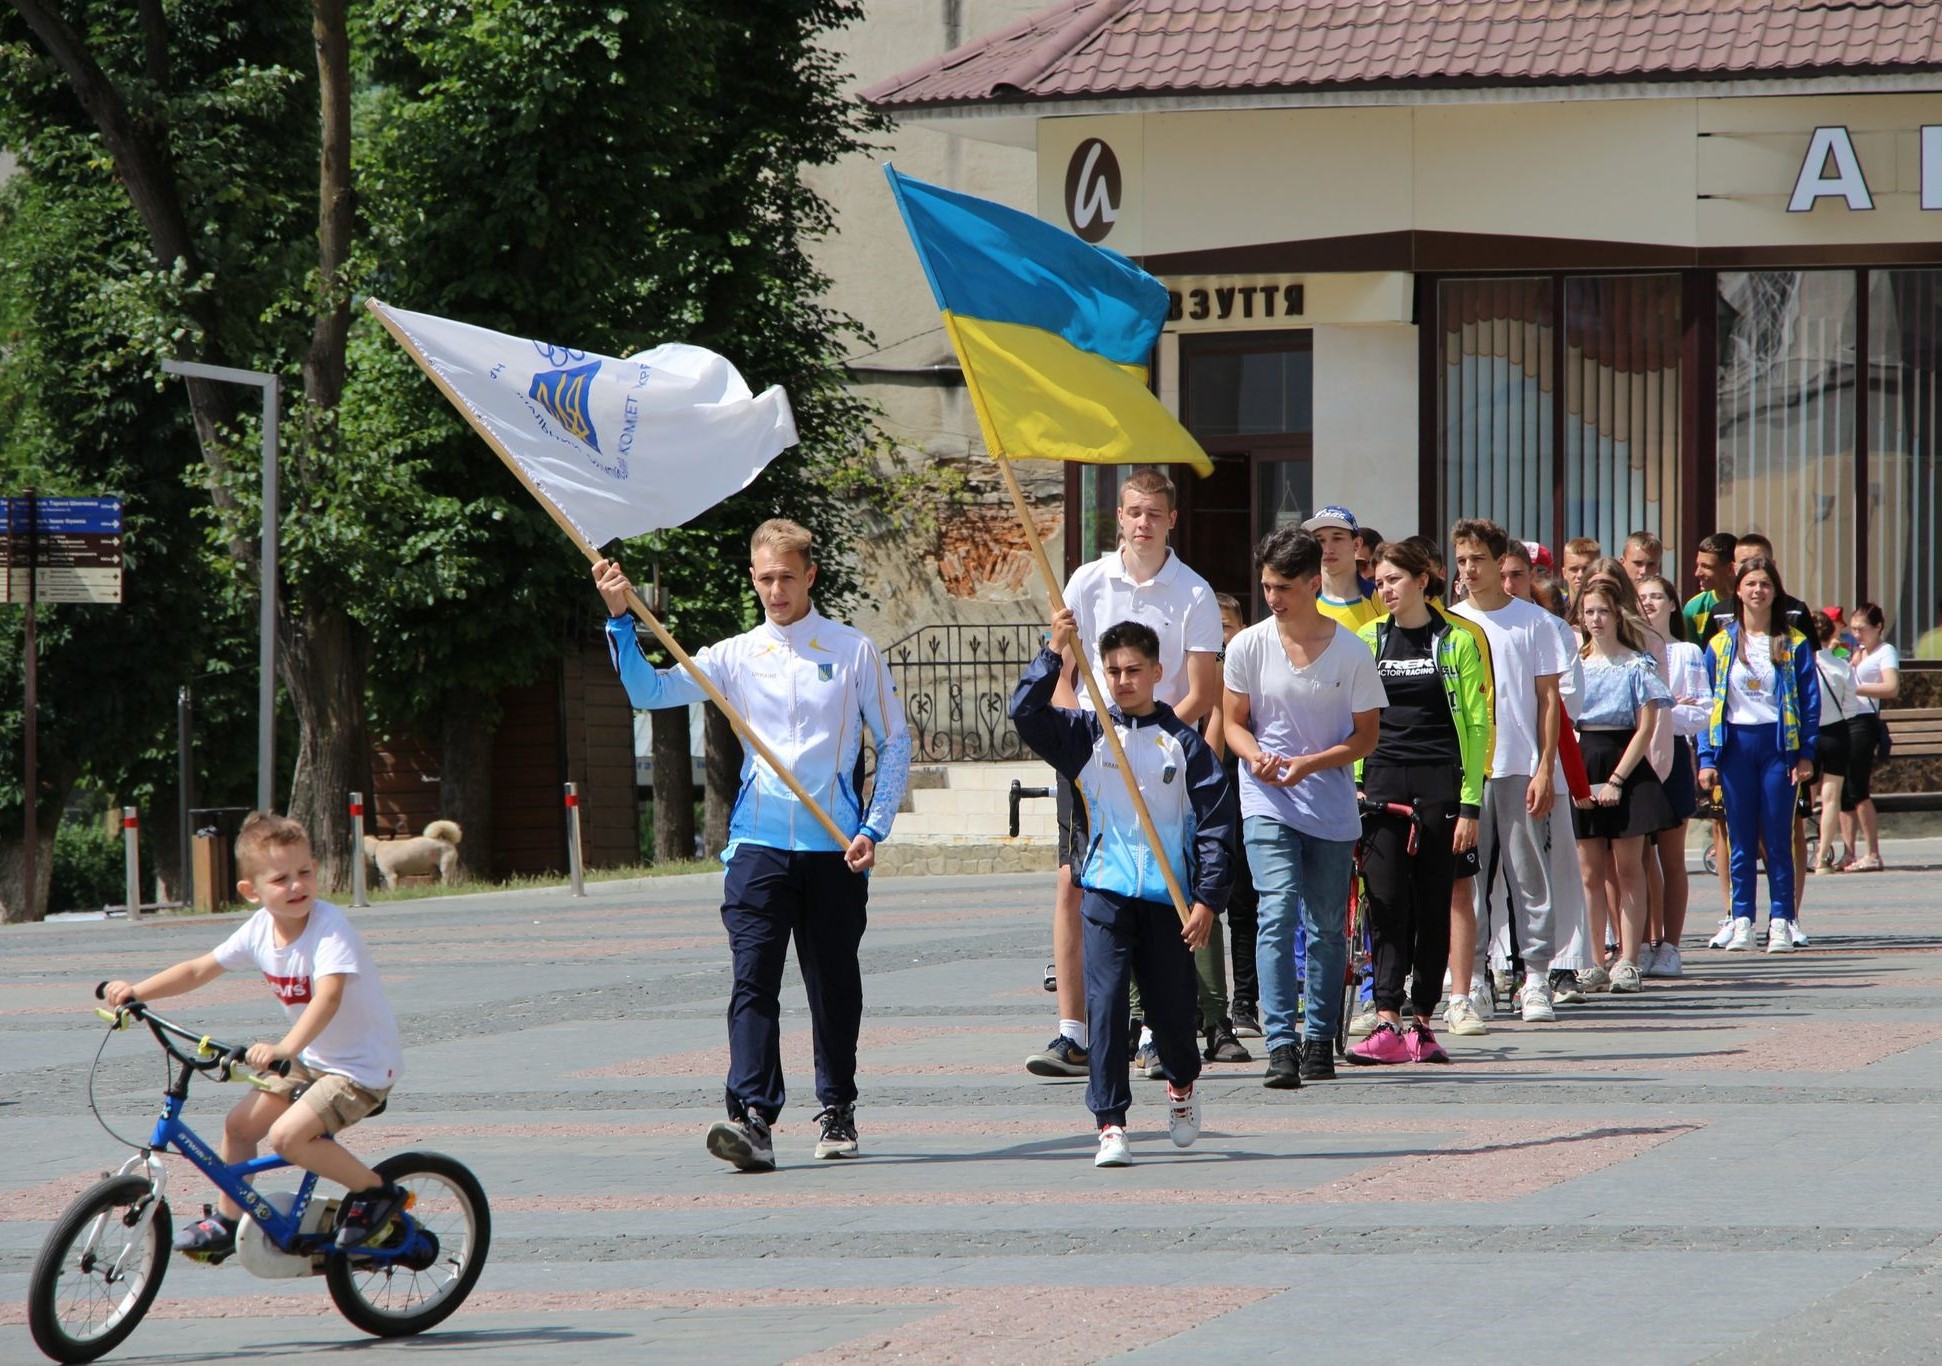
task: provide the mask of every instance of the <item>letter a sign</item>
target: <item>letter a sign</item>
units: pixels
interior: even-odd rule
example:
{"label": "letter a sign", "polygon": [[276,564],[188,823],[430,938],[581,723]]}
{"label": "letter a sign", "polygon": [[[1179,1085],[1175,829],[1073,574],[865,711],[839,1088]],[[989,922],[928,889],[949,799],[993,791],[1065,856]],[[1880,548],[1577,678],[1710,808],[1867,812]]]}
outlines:
{"label": "letter a sign", "polygon": [[1788,212],[1798,213],[1811,211],[1821,198],[1838,197],[1843,199],[1848,209],[1858,211],[1871,210],[1876,207],[1847,127],[1827,126],[1814,129],[1788,204]]}

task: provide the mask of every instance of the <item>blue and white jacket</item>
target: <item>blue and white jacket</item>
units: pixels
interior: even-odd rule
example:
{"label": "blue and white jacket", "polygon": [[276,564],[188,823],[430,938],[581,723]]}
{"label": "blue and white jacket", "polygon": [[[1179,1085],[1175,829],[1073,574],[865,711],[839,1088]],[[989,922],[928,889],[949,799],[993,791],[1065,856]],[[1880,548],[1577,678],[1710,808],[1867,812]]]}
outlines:
{"label": "blue and white jacket", "polygon": [[[803,618],[783,628],[766,621],[750,631],[693,654],[699,667],[842,830],[884,840],[905,793],[912,744],[894,684],[873,642],[863,632],[824,617],[812,607]],[[732,814],[725,863],[742,843],[790,851],[833,851],[841,848],[752,748],[745,745],[740,788]],[[606,637],[611,657],[634,708],[644,710],[676,707],[706,700],[706,694],[684,668],[654,669],[642,654],[631,616],[609,618]],[[878,756],[869,812],[864,813],[853,782],[865,725],[872,732]]]}
{"label": "blue and white jacket", "polygon": [[[1051,703],[1063,657],[1048,648],[1028,666],[1014,692],[1009,711],[1023,742],[1076,785],[1089,814],[1090,839],[1082,862],[1073,869],[1074,880],[1085,889],[1171,905],[1170,894],[1095,712],[1055,708]],[[1179,884],[1192,899],[1218,912],[1225,908],[1232,888],[1234,852],[1238,836],[1238,803],[1232,784],[1212,751],[1165,703],[1156,703],[1153,712],[1140,718],[1111,714],[1123,748]]]}

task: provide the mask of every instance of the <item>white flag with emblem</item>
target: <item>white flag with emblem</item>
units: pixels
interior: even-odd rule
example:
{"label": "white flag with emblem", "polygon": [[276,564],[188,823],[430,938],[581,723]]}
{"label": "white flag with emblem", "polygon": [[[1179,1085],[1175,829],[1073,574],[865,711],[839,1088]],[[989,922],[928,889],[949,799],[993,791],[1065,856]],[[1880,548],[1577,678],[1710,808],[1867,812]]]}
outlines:
{"label": "white flag with emblem", "polygon": [[372,301],[368,305],[476,427],[593,546],[687,522],[750,484],[770,460],[799,440],[787,396],[778,385],[754,395],[732,363],[705,348],[667,343],[623,360],[513,336]]}

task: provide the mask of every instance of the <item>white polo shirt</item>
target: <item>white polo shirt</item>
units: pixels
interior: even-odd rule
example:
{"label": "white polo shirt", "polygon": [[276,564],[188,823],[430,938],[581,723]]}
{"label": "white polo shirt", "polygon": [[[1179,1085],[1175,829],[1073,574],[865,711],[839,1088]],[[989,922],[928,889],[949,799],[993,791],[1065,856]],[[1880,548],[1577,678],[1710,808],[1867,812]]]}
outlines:
{"label": "white polo shirt", "polygon": [[[1120,551],[1116,548],[1075,570],[1066,585],[1064,597],[1074,616],[1094,671],[1104,688],[1103,663],[1098,648],[1098,636],[1110,627],[1124,621],[1138,621],[1154,630],[1159,639],[1162,676],[1154,694],[1157,700],[1176,707],[1189,692],[1187,656],[1196,652],[1218,657],[1223,647],[1221,616],[1213,589],[1203,578],[1182,563],[1170,549],[1161,569],[1149,581],[1135,581],[1127,571]],[[1082,684],[1078,690],[1081,709],[1092,710],[1092,701]]]}

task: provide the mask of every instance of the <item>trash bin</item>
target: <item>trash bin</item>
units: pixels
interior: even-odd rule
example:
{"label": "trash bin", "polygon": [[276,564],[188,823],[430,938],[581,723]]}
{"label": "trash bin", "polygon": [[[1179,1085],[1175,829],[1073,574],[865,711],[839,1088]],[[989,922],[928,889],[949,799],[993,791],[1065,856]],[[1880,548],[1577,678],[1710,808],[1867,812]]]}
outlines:
{"label": "trash bin", "polygon": [[219,911],[237,903],[233,857],[234,841],[249,807],[192,809],[190,813],[193,831],[191,854],[191,896],[194,909],[201,911]]}

